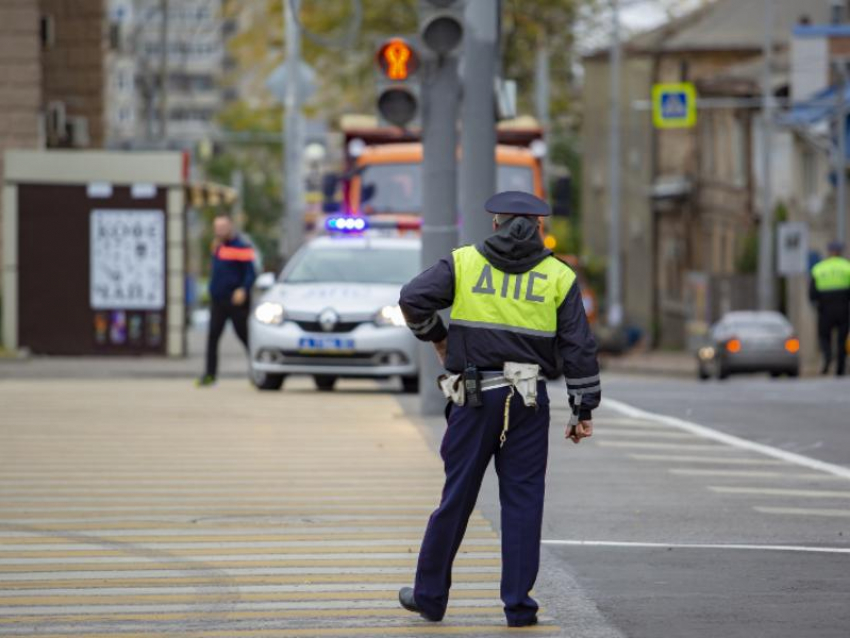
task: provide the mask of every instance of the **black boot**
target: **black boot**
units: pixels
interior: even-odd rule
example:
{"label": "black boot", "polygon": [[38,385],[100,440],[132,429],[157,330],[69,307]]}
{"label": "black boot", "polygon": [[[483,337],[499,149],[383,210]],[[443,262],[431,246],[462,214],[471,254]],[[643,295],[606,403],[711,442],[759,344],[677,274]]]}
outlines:
{"label": "black boot", "polygon": [[518,627],[524,627],[533,626],[538,624],[538,618],[536,615],[530,618],[522,620],[508,620],[507,622],[508,626],[513,628]]}
{"label": "black boot", "polygon": [[399,591],[398,597],[401,605],[405,609],[414,613],[418,613],[425,619],[432,622],[437,622],[443,619],[442,618],[432,617],[421,610],[416,603],[414,593],[414,589],[411,587],[402,587]]}

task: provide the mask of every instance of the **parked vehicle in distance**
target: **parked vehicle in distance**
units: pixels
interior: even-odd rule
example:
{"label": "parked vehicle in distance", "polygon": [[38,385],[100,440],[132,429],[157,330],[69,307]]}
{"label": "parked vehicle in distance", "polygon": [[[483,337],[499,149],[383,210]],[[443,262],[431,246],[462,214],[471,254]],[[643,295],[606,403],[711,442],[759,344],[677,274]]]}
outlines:
{"label": "parked vehicle in distance", "polygon": [[775,378],[784,374],[793,377],[800,376],[800,342],[787,318],[780,313],[772,311],[734,311],[726,314],[710,329],[708,343],[697,351],[699,379],[706,380],[712,378],[725,379],[733,374],[766,372]]}

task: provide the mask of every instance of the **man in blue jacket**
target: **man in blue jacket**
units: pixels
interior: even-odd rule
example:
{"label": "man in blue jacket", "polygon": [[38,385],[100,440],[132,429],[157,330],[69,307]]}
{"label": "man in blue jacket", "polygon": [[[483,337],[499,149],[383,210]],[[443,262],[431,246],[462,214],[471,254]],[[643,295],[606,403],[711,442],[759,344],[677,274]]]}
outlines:
{"label": "man in blue jacket", "polygon": [[209,289],[211,303],[205,374],[198,381],[198,386],[208,386],[214,384],[216,379],[218,359],[218,344],[227,320],[230,320],[239,339],[248,349],[248,332],[247,323],[250,310],[250,292],[256,277],[254,262],[255,254],[253,247],[234,231],[232,220],[226,215],[220,214],[214,220],[214,240],[212,250],[212,267]]}

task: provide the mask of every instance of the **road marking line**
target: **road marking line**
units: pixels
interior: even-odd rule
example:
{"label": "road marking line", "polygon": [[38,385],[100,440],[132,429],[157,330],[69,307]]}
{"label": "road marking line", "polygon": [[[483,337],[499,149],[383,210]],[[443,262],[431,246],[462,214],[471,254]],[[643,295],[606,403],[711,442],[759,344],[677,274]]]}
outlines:
{"label": "road marking line", "polygon": [[[152,629],[142,632],[120,632],[120,638],[151,638],[157,636],[172,637],[177,634],[183,638],[232,638],[236,636],[263,638],[285,638],[292,637],[303,638],[333,636],[419,635],[464,635],[483,634],[487,636],[504,634],[510,635],[553,632],[558,631],[559,627],[552,625],[538,625],[524,628],[520,631],[506,627],[503,623],[486,625],[477,624],[439,625],[425,625],[418,622],[412,625],[398,626],[347,627],[252,629],[231,629],[190,631],[185,629]],[[67,638],[72,635],[76,638],[104,638],[105,633],[75,633],[40,634],[40,638]],[[17,638],[32,637],[32,633],[24,634],[4,634],[9,638]]]}
{"label": "road marking line", "polygon": [[815,516],[845,518],[850,518],[850,510],[819,508],[800,508],[780,507],[754,506],[753,509],[761,513],[784,515]]}
{"label": "road marking line", "polygon": [[613,441],[597,440],[595,444],[602,447],[634,449],[681,450],[715,452],[723,451],[722,446],[710,444],[681,444],[657,442],[635,441]]}
{"label": "road marking line", "polygon": [[828,498],[845,499],[850,498],[850,491],[828,490],[817,490],[795,489],[743,487],[712,486],[708,486],[708,489],[717,493],[734,494],[741,494],[767,496],[787,496],[807,498]]}
{"label": "road marking line", "polygon": [[[38,626],[43,631],[48,624],[51,630],[62,628],[60,623],[75,623],[69,636],[75,636],[82,630],[95,629],[90,626],[99,623],[108,623],[114,627],[114,623],[121,621],[142,621],[148,623],[155,622],[192,620],[197,621],[209,620],[211,615],[209,610],[202,609],[195,611],[138,613],[112,612],[101,615],[90,614],[80,615],[67,615],[52,614],[43,619],[38,619]],[[337,618],[366,618],[370,617],[393,618],[410,618],[410,612],[399,607],[398,602],[394,600],[392,605],[375,608],[325,609],[320,611],[314,610],[281,610],[227,611],[228,620],[268,619],[273,620],[288,618],[293,619],[316,618],[326,619]],[[492,600],[487,602],[489,606],[452,606],[452,616],[495,616],[503,619],[503,607],[494,605]],[[17,624],[32,624],[35,619],[30,615],[0,617],[0,625],[13,626]],[[124,635],[120,633],[112,633],[108,636]],[[90,627],[79,627],[80,623]],[[475,618],[479,622],[485,619]],[[173,635],[182,635],[181,631]]]}
{"label": "road marking line", "polygon": [[850,554],[850,547],[827,547],[788,545],[733,544],[689,543],[632,542],[626,541],[559,540],[542,540],[543,544],[558,546],[614,547],[635,548],[688,549],[721,549],[744,550],[780,551],[789,552],[845,554]]}
{"label": "road marking line", "polygon": [[675,439],[679,439],[683,440],[696,438],[693,434],[685,433],[671,432],[668,430],[660,429],[651,431],[645,430],[637,432],[633,430],[624,429],[620,429],[605,427],[597,434],[601,437],[606,437],[610,436],[619,437],[637,437],[641,440],[648,438]]}
{"label": "road marking line", "polygon": [[682,455],[628,454],[630,458],[637,460],[678,462],[718,464],[773,466],[782,465],[786,464],[786,462],[776,460],[744,458],[716,457],[710,457]]}
{"label": "road marking line", "polygon": [[[37,594],[14,592],[0,592],[0,605],[10,606],[15,605],[68,605],[90,603],[98,604],[125,603],[138,604],[150,602],[185,603],[198,603],[208,600],[220,600],[222,593],[210,592],[199,593],[196,588],[182,587],[166,591],[156,588],[135,588],[124,590],[117,588],[98,588],[82,593],[78,590],[40,590]],[[283,592],[275,588],[239,587],[239,601],[313,601],[353,599],[360,600],[382,600],[388,597],[394,599],[398,589],[394,587],[373,588],[369,591],[352,588],[327,591],[306,591],[302,590]],[[495,589],[482,589],[467,589],[456,595],[461,599],[477,598],[498,599]]]}
{"label": "road marking line", "polygon": [[[395,595],[382,600],[269,601],[265,602],[243,602],[239,600],[233,600],[234,611],[260,611],[309,610],[314,615],[321,617],[323,610],[367,609],[396,608],[400,605]],[[73,608],[74,612],[80,614],[128,613],[178,613],[187,611],[187,604],[177,603],[125,604],[127,603],[104,605],[96,604],[92,605],[76,604]],[[69,610],[61,606],[36,605],[32,606],[8,607],[0,606],[0,616],[36,616],[67,615]],[[491,607],[494,602],[492,598],[484,599],[453,599],[453,603],[461,607]]]}
{"label": "road marking line", "polygon": [[[400,526],[394,531],[367,531],[367,528],[336,528],[324,527],[311,529],[307,528],[287,530],[288,534],[269,534],[259,530],[237,534],[229,533],[225,530],[215,530],[216,533],[204,533],[199,530],[179,530],[180,533],[168,533],[169,530],[163,530],[155,534],[140,534],[140,530],[132,530],[132,533],[124,534],[106,530],[90,531],[82,534],[68,533],[52,533],[33,536],[33,532],[0,532],[0,551],[9,544],[50,545],[76,540],[85,541],[89,547],[94,543],[105,541],[125,543],[143,543],[149,546],[158,543],[171,543],[182,548],[199,542],[201,547],[209,543],[218,543],[224,546],[232,542],[261,542],[307,540],[314,538],[318,534],[327,537],[352,540],[363,539],[391,539],[412,533],[419,536],[426,531],[424,527]],[[464,538],[497,538],[497,534],[486,527],[470,526]],[[390,529],[382,527],[376,530]]]}
{"label": "road marking line", "polygon": [[704,426],[678,418],[652,413],[613,399],[606,399],[605,404],[620,413],[633,418],[641,418],[649,420],[654,420],[691,433],[735,448],[754,452],[811,469],[824,472],[850,480],[850,468],[826,462],[764,444],[758,443],[732,435]]}
{"label": "road marking line", "polygon": [[815,479],[819,480],[826,479],[835,479],[839,478],[830,475],[802,473],[787,473],[775,471],[759,470],[735,470],[713,469],[671,468],[667,471],[675,475],[688,476],[719,477],[771,478],[784,479]]}
{"label": "road marking line", "polygon": [[[187,555],[202,554],[214,549],[235,550],[255,550],[258,554],[262,550],[273,548],[291,549],[314,548],[306,553],[314,553],[317,549],[342,548],[339,553],[352,552],[368,552],[370,547],[384,551],[390,547],[401,546],[405,548],[420,545],[421,537],[409,536],[405,538],[392,537],[379,539],[355,539],[323,538],[320,534],[312,538],[306,537],[302,539],[264,542],[202,542],[198,543],[186,542],[145,543],[145,550],[158,549],[182,550],[178,553]],[[47,547],[32,547],[25,544],[12,544],[0,545],[0,553],[12,551],[41,552],[70,552],[68,556],[83,555],[77,552],[111,552],[120,555],[127,553],[126,545],[115,547],[103,547],[108,544],[92,538],[90,543],[57,543]],[[469,548],[483,546],[491,547],[497,537],[495,533],[490,535],[480,535],[464,538],[464,545]],[[251,552],[233,551],[234,555]]]}
{"label": "road marking line", "polygon": [[[397,585],[409,585],[410,571],[394,574],[345,574],[317,575],[306,580],[302,575],[291,576],[287,575],[228,575],[227,580],[217,580],[201,571],[199,576],[186,576],[184,571],[181,576],[143,576],[131,578],[112,578],[109,582],[109,586],[120,587],[170,587],[178,585],[212,587],[224,587],[248,585],[261,586],[276,585],[310,587],[338,587],[342,585],[357,585],[373,583],[385,586],[390,583]],[[54,573],[52,581],[48,572],[44,577],[33,581],[11,581],[0,576],[0,590],[29,591],[39,591],[43,588],[70,588],[87,589],[100,584],[85,578],[73,578],[64,573]],[[460,575],[456,585],[453,579],[453,588],[473,584],[478,587],[499,586],[499,577],[493,573],[470,573]],[[90,578],[99,579],[96,575]]]}
{"label": "road marking line", "polygon": [[[95,569],[89,570],[57,569],[41,572],[28,569],[19,571],[5,570],[0,574],[0,581],[35,581],[56,578],[56,574],[62,573],[65,578],[88,579],[100,579],[116,577],[131,578],[146,577],[170,577],[183,575],[190,571],[209,572],[209,567],[199,563],[180,562],[176,568],[166,569],[157,568],[149,569],[138,569],[116,570],[105,570]],[[309,576],[321,581],[321,576],[351,575],[384,577],[389,574],[403,574],[409,578],[411,574],[410,567],[359,567],[355,568],[341,567],[312,567],[308,568],[288,567],[227,567],[217,566],[216,572],[224,573],[228,575],[246,575],[255,576],[272,575]],[[452,571],[457,574],[501,574],[501,567],[473,567],[459,566]]]}

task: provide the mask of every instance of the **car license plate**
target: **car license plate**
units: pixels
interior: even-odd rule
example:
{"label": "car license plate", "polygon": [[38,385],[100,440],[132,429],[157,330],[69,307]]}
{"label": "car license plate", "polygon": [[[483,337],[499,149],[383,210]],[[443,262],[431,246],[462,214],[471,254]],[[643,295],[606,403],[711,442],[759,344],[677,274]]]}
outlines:
{"label": "car license plate", "polygon": [[353,339],[346,339],[323,337],[309,337],[305,338],[301,338],[299,342],[299,350],[313,352],[338,352],[353,351],[355,348],[355,343]]}

